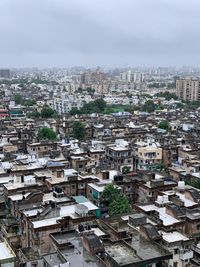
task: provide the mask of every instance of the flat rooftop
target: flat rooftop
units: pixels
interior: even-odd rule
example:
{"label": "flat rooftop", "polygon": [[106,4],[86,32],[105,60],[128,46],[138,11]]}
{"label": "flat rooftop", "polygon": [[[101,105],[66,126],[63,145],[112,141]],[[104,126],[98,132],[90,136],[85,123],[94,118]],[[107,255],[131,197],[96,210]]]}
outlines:
{"label": "flat rooftop", "polygon": [[142,260],[134,251],[134,250],[128,247],[128,246],[121,242],[110,244],[112,243],[108,243],[104,245],[105,251],[110,257],[112,257],[119,266],[125,266],[132,263],[135,263]]}
{"label": "flat rooftop", "polygon": [[161,231],[159,232],[162,236],[163,240],[167,242],[167,243],[171,243],[184,241],[188,241],[190,239],[188,238],[184,235],[177,231],[169,232],[165,232]]}
{"label": "flat rooftop", "polygon": [[4,242],[1,242],[0,245],[0,261],[7,260],[11,259],[9,260],[11,260],[15,258],[15,254],[14,253],[9,246],[6,246],[8,245]]}
{"label": "flat rooftop", "polygon": [[65,260],[70,262],[70,266],[75,267],[99,267],[97,260],[87,253],[87,252],[83,247],[81,238],[77,232],[75,231],[69,231],[71,232],[66,232],[61,234],[59,233],[52,234],[52,235],[56,241],[60,244],[64,243],[69,242],[75,247],[73,248],[68,248],[60,249],[59,252]]}
{"label": "flat rooftop", "polygon": [[[34,221],[32,222],[33,226],[34,229],[38,228],[55,225],[59,223],[57,221],[63,218],[68,216],[75,219],[80,217],[79,215],[75,213],[75,206],[78,204],[72,204],[74,205],[70,205],[62,206],[60,209],[60,216],[59,216],[52,218],[40,220]],[[99,208],[92,203],[93,202],[88,201],[88,202],[81,203],[88,208],[88,212],[93,211],[95,211],[99,209]]]}
{"label": "flat rooftop", "polygon": [[166,226],[172,225],[176,223],[179,223],[180,221],[171,216],[166,213],[166,208],[164,207],[158,207],[153,204],[149,204],[145,205],[139,205],[138,207],[145,212],[156,211],[159,213],[159,218],[163,221],[163,225]]}

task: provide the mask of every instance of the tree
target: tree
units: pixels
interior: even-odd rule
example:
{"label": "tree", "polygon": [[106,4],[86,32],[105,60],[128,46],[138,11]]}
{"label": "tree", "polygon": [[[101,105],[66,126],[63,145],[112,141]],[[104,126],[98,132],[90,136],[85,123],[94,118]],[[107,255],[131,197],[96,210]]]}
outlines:
{"label": "tree", "polygon": [[29,115],[26,115],[30,118],[39,118],[40,117],[40,113],[38,111],[34,111],[27,114]]}
{"label": "tree", "polygon": [[85,139],[85,127],[83,123],[79,121],[75,121],[73,124],[72,129],[73,137],[81,141]]}
{"label": "tree", "polygon": [[170,125],[168,121],[164,120],[163,120],[159,123],[158,127],[161,129],[167,130],[168,131],[170,127]]}
{"label": "tree", "polygon": [[106,185],[104,189],[102,194],[102,198],[106,201],[110,202],[114,200],[119,194],[119,190],[116,186],[115,187],[113,183]]}
{"label": "tree", "polygon": [[142,107],[142,111],[144,111],[150,113],[155,111],[156,107],[153,101],[151,100],[147,100],[143,106]]}
{"label": "tree", "polygon": [[32,106],[36,104],[36,102],[33,98],[33,100],[29,99],[27,101],[26,99],[26,103],[25,101],[26,106]]}
{"label": "tree", "polygon": [[170,100],[172,99],[177,100],[178,98],[176,95],[176,94],[168,92],[169,91],[164,91],[166,92],[161,92],[154,95],[157,97],[162,97],[169,101]]}
{"label": "tree", "polygon": [[109,184],[105,186],[105,187],[102,194],[102,199],[108,203],[108,208],[110,216],[111,215],[115,215],[129,212],[131,211],[131,207],[129,203],[128,198],[120,192],[120,189],[113,184]]}
{"label": "tree", "polygon": [[48,106],[46,105],[42,108],[41,113],[41,117],[44,118],[51,118],[55,116],[56,114],[56,112]]}
{"label": "tree", "polygon": [[124,195],[120,194],[117,198],[112,201],[109,206],[109,213],[112,217],[113,216],[120,214],[131,212],[132,208],[131,210],[131,205],[129,203],[128,198]]}
{"label": "tree", "polygon": [[71,115],[82,114],[100,113],[104,113],[105,110],[107,105],[106,106],[106,102],[102,99],[97,99],[97,100],[89,102],[90,103],[85,103],[81,109],[80,110],[78,109],[73,108],[70,113]]}
{"label": "tree", "polygon": [[129,173],[131,168],[130,166],[124,166],[122,169],[122,173],[125,174]]}
{"label": "tree", "polygon": [[14,96],[14,100],[17,105],[22,103],[22,95],[20,93],[16,93]]}
{"label": "tree", "polygon": [[81,114],[81,111],[78,109],[74,107],[73,107],[70,112],[70,116],[71,115]]}
{"label": "tree", "polygon": [[106,107],[106,102],[102,99],[98,99],[94,101],[94,105],[96,105],[97,109],[97,114],[99,110],[100,113],[104,112],[104,111]]}
{"label": "tree", "polygon": [[38,133],[38,137],[42,139],[55,140],[57,139],[57,135],[56,132],[54,132],[51,128],[45,127],[44,127],[40,129]]}

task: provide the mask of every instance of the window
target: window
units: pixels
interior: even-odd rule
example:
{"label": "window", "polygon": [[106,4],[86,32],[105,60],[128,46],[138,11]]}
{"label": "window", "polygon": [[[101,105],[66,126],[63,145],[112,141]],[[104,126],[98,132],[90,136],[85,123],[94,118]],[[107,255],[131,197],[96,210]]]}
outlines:
{"label": "window", "polygon": [[179,254],[179,249],[175,249],[174,252],[174,254]]}

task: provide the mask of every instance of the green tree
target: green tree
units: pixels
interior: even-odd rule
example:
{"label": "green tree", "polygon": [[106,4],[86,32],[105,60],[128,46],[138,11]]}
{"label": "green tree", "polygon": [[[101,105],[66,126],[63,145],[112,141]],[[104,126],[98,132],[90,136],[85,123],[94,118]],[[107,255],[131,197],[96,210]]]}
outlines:
{"label": "green tree", "polygon": [[130,166],[124,166],[122,169],[122,173],[125,174],[129,173],[131,168]]}
{"label": "green tree", "polygon": [[97,99],[97,100],[89,102],[90,103],[85,103],[81,109],[79,111],[77,108],[73,108],[70,112],[71,115],[82,114],[100,113],[104,113],[105,110],[107,105],[106,106],[106,102],[102,99]]}
{"label": "green tree", "polygon": [[34,111],[29,113],[26,115],[30,118],[39,118],[40,117],[40,113],[38,111]]}
{"label": "green tree", "polygon": [[120,214],[131,212],[132,209],[130,204],[129,203],[128,198],[124,195],[121,194],[111,202],[109,206],[109,213],[112,217],[113,216]]}
{"label": "green tree", "polygon": [[81,114],[81,111],[78,109],[74,107],[73,107],[70,112],[70,116],[71,115]]}
{"label": "green tree", "polygon": [[185,180],[186,185],[189,185],[198,189],[200,189],[200,183],[199,179],[192,180],[188,179]]}
{"label": "green tree", "polygon": [[166,92],[161,92],[154,95],[157,97],[162,97],[169,101],[170,100],[172,99],[177,100],[178,98],[176,95],[176,94],[168,92],[169,91],[164,91]]}
{"label": "green tree", "polygon": [[22,104],[22,95],[20,93],[16,93],[14,96],[14,100],[17,105],[20,104]]}
{"label": "green tree", "polygon": [[142,111],[144,111],[150,113],[155,111],[156,107],[156,106],[152,100],[147,100],[143,106],[142,107]]}
{"label": "green tree", "polygon": [[131,211],[131,207],[129,203],[128,198],[120,192],[120,189],[113,184],[109,184],[105,186],[105,187],[102,194],[102,198],[108,205],[109,214],[112,215],[114,215],[126,213]]}
{"label": "green tree", "polygon": [[51,118],[55,116],[56,114],[56,113],[53,109],[46,105],[42,108],[41,113],[41,117],[44,118]]}
{"label": "green tree", "polygon": [[54,132],[51,128],[45,127],[44,127],[40,129],[38,133],[38,137],[42,139],[55,140],[57,139],[57,135],[56,132]]}
{"label": "green tree", "polygon": [[73,137],[81,141],[85,139],[85,127],[83,123],[79,121],[76,121],[73,123],[72,130]]}
{"label": "green tree", "polygon": [[168,131],[170,127],[170,125],[168,121],[164,120],[163,120],[159,123],[158,127],[161,129],[167,130]]}
{"label": "green tree", "polygon": [[36,102],[33,98],[33,100],[29,99],[25,101],[25,105],[28,106],[32,106],[36,104]]}
{"label": "green tree", "polygon": [[97,108],[97,114],[99,110],[100,113],[103,113],[106,107],[106,102],[102,99],[98,99],[94,101],[94,104]]}
{"label": "green tree", "polygon": [[102,194],[102,198],[106,201],[111,202],[118,196],[120,192],[119,188],[116,187],[116,185],[115,187],[113,183],[106,185],[104,189]]}

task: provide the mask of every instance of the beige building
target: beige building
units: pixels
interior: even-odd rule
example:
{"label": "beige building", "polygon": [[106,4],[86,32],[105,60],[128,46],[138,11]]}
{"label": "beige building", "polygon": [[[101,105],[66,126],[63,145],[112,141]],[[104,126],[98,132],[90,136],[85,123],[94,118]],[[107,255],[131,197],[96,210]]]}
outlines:
{"label": "beige building", "polygon": [[151,169],[162,163],[162,148],[150,145],[143,147],[139,147],[136,151],[135,160],[136,168],[139,169],[146,170]]}
{"label": "beige building", "polygon": [[194,78],[181,78],[176,81],[176,93],[179,98],[184,100],[187,101],[195,101],[200,100],[200,79]]}

